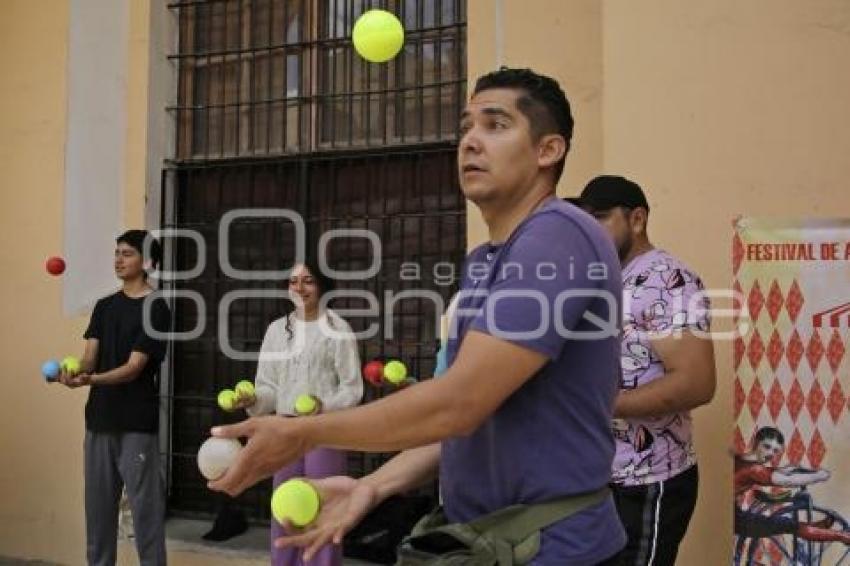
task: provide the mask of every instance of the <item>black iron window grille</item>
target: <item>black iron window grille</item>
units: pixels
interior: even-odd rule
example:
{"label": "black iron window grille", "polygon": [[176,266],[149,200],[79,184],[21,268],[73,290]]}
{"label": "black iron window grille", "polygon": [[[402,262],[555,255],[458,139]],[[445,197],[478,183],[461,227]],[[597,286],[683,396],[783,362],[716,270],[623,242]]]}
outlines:
{"label": "black iron window grille", "polygon": [[[170,108],[177,122],[177,161],[188,161],[278,155],[342,148],[384,147],[455,139],[458,110],[465,93],[465,0],[391,0],[383,2],[355,0],[211,0],[177,2],[170,5],[179,15],[180,50],[169,57],[178,65],[178,103]],[[367,8],[382,7],[397,13],[405,28],[405,44],[399,56],[383,66],[367,63],[354,52],[350,36],[354,20]]]}
{"label": "black iron window grille", "polygon": [[[191,300],[174,300],[175,330],[186,331],[204,323],[205,331],[195,339],[174,341],[170,352],[166,404],[169,426],[169,508],[173,514],[210,516],[224,499],[209,492],[196,467],[195,456],[211,425],[243,418],[220,412],[215,401],[217,391],[254,376],[256,363],[223,355],[218,333],[220,301],[229,291],[251,289],[282,290],[286,282],[267,280],[245,281],[226,276],[219,262],[219,222],[224,214],[239,209],[288,209],[305,220],[308,249],[314,249],[322,233],[341,227],[374,231],[381,242],[381,257],[362,239],[338,238],[328,248],[334,270],[361,270],[379,258],[382,270],[372,278],[339,282],[342,290],[370,291],[379,301],[378,317],[349,319],[355,332],[377,323],[378,336],[359,342],[363,362],[376,357],[401,358],[415,376],[430,376],[434,363],[439,302],[426,298],[398,298],[405,290],[424,289],[448,305],[466,249],[465,202],[457,185],[456,162],[457,120],[465,98],[466,0],[187,0],[170,4],[179,24],[179,50],[170,56],[178,72],[177,103],[169,108],[176,121],[176,151],[163,172],[162,227],[195,230],[206,242],[206,256],[199,259],[196,246],[187,238],[165,238],[167,266],[184,271],[203,259],[204,270],[195,278],[165,283],[166,290],[197,293],[207,306],[201,312]],[[233,268],[250,271],[283,269],[293,265],[295,232],[292,223],[277,217],[240,219],[231,225],[226,253]],[[399,16],[407,33],[402,53],[385,65],[366,64],[353,50],[350,35],[355,18],[369,8],[386,8]],[[286,299],[247,299],[233,301],[226,320],[231,347],[244,351],[257,351],[267,325],[281,314]],[[269,482],[249,490],[235,502],[255,520],[268,520]],[[385,460],[387,455],[350,455],[350,474],[366,474]],[[333,306],[352,309],[366,306],[360,298],[339,298]],[[367,386],[366,400],[385,394]]]}

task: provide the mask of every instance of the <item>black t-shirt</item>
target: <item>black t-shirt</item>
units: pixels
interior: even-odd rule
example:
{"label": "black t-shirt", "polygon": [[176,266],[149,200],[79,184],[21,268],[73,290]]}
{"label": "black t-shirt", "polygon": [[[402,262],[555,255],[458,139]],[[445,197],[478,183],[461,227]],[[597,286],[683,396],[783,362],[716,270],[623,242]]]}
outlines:
{"label": "black t-shirt", "polygon": [[157,432],[159,414],[157,373],[166,352],[166,342],[147,335],[143,322],[143,309],[146,300],[151,302],[150,306],[149,323],[152,328],[163,333],[168,331],[170,324],[170,312],[164,300],[155,292],[141,298],[132,298],[120,291],[100,299],[95,306],[88,328],[83,336],[87,339],[98,339],[99,343],[95,372],[102,373],[124,365],[129,359],[132,351],[148,354],[148,362],[138,377],[131,382],[115,385],[91,385],[85,411],[87,428],[92,431],[103,432]]}

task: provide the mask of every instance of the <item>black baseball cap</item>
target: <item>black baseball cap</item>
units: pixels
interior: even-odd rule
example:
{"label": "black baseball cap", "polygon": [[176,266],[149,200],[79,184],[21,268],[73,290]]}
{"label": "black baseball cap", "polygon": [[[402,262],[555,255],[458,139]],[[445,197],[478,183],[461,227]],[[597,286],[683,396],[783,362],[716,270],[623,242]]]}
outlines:
{"label": "black baseball cap", "polygon": [[589,182],[582,192],[579,198],[581,207],[591,212],[603,212],[618,207],[635,208],[642,207],[649,211],[649,204],[641,187],[636,183],[621,176],[603,175],[595,178]]}

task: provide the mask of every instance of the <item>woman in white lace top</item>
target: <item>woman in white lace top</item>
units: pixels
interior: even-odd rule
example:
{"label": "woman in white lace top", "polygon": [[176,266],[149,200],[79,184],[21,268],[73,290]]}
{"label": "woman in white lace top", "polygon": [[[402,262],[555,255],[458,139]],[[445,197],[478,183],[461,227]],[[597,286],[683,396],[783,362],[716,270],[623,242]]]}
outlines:
{"label": "woman in white lace top", "polygon": [[[325,276],[311,260],[294,268],[289,281],[289,291],[297,308],[294,312],[271,323],[263,340],[255,381],[255,398],[240,403],[252,417],[275,413],[285,417],[296,417],[295,402],[300,395],[310,395],[317,402],[315,412],[326,412],[348,408],[360,403],[363,391],[356,339],[348,323],[331,309],[320,307],[320,297],[334,288],[333,280]],[[326,477],[347,474],[346,453],[335,449],[317,448],[295,463],[280,470],[274,476],[273,487],[293,477]],[[300,549],[278,549],[273,541],[284,534],[281,525],[271,520],[272,566],[301,566]],[[341,547],[328,545],[309,562],[310,566],[338,566],[342,564]]]}

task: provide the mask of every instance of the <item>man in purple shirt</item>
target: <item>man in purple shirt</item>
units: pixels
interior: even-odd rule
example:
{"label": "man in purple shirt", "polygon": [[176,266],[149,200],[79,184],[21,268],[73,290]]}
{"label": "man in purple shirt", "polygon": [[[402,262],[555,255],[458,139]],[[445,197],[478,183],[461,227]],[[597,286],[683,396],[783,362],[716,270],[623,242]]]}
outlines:
{"label": "man in purple shirt", "polygon": [[[463,194],[479,207],[489,230],[489,242],[475,249],[468,257],[447,347],[448,368],[440,379],[429,380],[359,408],[300,419],[256,419],[212,431],[219,436],[250,438],[235,465],[212,488],[236,494],[316,445],[367,451],[405,450],[391,461],[365,478],[331,478],[315,482],[323,498],[322,512],[309,530],[280,539],[279,544],[304,546],[306,560],[325,542],[337,542],[371,509],[387,497],[426,483],[439,471],[445,511],[450,522],[466,522],[511,505],[540,503],[601,490],[609,482],[615,445],[610,425],[619,379],[619,343],[622,288],[618,258],[607,234],[588,214],[555,198],[555,185],[562,172],[574,125],[566,97],[556,81],[526,69],[502,69],[480,78],[461,118],[458,166]],[[626,541],[612,498],[608,497],[543,529],[539,551],[530,564],[549,566],[601,564],[619,551]]]}
{"label": "man in purple shirt", "polygon": [[628,544],[619,556],[622,566],[673,566],[697,500],[698,473],[692,439],[690,410],[710,401],[715,390],[715,367],[712,343],[709,337],[709,304],[700,278],[677,258],[651,244],[647,232],[649,205],[640,185],[620,176],[599,176],[591,181],[582,193],[578,204],[593,215],[609,232],[617,248],[623,268],[624,306],[624,329],[621,348],[622,382],[615,409],[614,430],[617,448],[613,471],[613,489],[618,510],[628,535]]}

